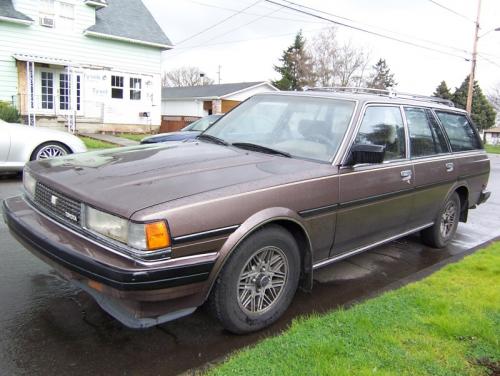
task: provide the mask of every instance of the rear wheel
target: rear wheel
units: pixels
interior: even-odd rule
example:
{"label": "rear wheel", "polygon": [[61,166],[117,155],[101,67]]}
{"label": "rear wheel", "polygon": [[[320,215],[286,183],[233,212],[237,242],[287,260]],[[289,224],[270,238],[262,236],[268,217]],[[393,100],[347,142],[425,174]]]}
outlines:
{"label": "rear wheel", "polygon": [[436,248],[443,248],[449,243],[456,233],[460,217],[460,199],[457,193],[455,191],[445,202],[440,210],[433,226],[426,229],[421,232],[422,241],[427,245]]}
{"label": "rear wheel", "polygon": [[47,142],[38,146],[33,152],[31,156],[30,160],[40,160],[52,158],[66,155],[71,153],[70,149],[65,145],[61,143],[57,142]]}
{"label": "rear wheel", "polygon": [[292,235],[280,226],[270,225],[251,235],[242,242],[232,254],[218,277],[209,299],[209,305],[214,316],[221,322],[225,329],[237,334],[247,333],[261,329],[273,323],[285,312],[292,300],[297,288],[300,274],[300,253],[297,245]]}

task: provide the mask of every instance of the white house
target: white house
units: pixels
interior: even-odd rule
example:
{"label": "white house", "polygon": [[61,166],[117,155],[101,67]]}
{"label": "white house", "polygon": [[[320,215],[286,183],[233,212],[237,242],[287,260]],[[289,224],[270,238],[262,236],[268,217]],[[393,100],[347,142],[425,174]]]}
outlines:
{"label": "white house", "polygon": [[141,0],[0,0],[0,100],[10,102],[17,106],[26,122],[32,125],[63,127],[81,132],[98,131],[143,131],[158,128],[161,121],[161,51],[172,48],[171,43]]}
{"label": "white house", "polygon": [[193,117],[197,118],[212,114],[222,113],[226,113],[238,104],[255,94],[279,90],[268,82],[264,81],[259,82],[247,82],[181,87],[164,87],[162,90],[162,111],[163,122],[167,121],[172,117]]}

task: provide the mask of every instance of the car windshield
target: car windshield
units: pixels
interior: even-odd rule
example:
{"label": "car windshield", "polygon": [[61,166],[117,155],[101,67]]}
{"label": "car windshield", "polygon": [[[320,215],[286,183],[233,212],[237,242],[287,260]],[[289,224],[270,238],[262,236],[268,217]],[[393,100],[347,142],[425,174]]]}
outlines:
{"label": "car windshield", "polygon": [[184,131],[199,131],[201,132],[205,130],[218,119],[222,116],[216,115],[209,115],[194,122],[182,129]]}
{"label": "car windshield", "polygon": [[227,114],[203,133],[239,147],[251,148],[255,150],[264,152],[273,150],[278,154],[287,154],[294,157],[324,161],[330,161],[337,151],[353,115],[355,105],[354,101],[325,98],[318,98],[302,96],[276,95],[259,95],[251,98]]}

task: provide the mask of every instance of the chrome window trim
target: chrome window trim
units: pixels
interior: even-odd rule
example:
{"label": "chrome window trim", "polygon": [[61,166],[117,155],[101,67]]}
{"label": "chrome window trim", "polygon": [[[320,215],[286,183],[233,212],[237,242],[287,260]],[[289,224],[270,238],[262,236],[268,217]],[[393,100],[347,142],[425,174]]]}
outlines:
{"label": "chrome window trim", "polygon": [[[342,167],[348,167],[350,168],[360,166],[362,165],[360,164],[352,166],[344,166],[349,155],[350,150],[354,142],[360,128],[365,112],[368,107],[395,107],[399,108],[402,118],[403,124],[405,131],[405,145],[406,149],[405,154],[405,158],[397,159],[395,160],[385,161],[381,164],[387,164],[396,162],[409,160],[408,155],[408,148],[406,147],[406,143],[408,139],[407,134],[407,130],[405,124],[404,118],[402,113],[401,104],[370,101],[371,102],[365,102],[358,115],[358,119],[346,149],[345,150],[341,161],[338,165]],[[370,164],[361,164],[364,165],[372,165]]]}
{"label": "chrome window trim", "polygon": [[[457,153],[461,153],[475,151],[485,151],[482,139],[474,123],[471,118],[467,112],[460,112],[451,110],[447,110],[435,108],[433,108],[432,111],[441,128],[445,135],[449,145],[450,150],[453,154]],[[481,148],[477,149],[465,150],[453,152],[453,148],[447,132],[442,122],[436,112],[442,112],[447,113],[464,116],[466,119],[470,128],[471,128]]]}
{"label": "chrome window trim", "polygon": [[[434,112],[432,107],[423,106],[407,105],[402,105],[402,109],[404,114],[405,122],[407,122],[406,115],[404,108],[412,108],[426,110],[430,111],[431,115],[435,120],[445,139],[448,150],[447,152],[432,154],[427,156],[413,157],[411,151],[410,152],[409,159],[413,160],[417,160],[421,159],[435,156],[448,155],[452,154],[451,147],[447,134],[443,128],[441,123],[439,122],[435,113]],[[409,144],[411,144],[411,136],[409,130],[409,125],[408,128],[408,134],[407,132]]]}

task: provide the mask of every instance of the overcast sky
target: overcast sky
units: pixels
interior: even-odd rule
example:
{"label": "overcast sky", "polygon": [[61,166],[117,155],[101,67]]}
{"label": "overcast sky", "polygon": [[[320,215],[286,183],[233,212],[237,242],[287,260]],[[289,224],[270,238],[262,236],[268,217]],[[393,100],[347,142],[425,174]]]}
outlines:
{"label": "overcast sky", "polygon": [[[292,43],[295,33],[301,29],[308,40],[324,28],[328,28],[332,24],[269,3],[263,0],[143,0],[174,45],[173,49],[163,54],[163,70],[169,70],[187,65],[200,67],[207,75],[217,81],[218,66],[221,65],[221,83],[276,79],[277,75],[273,69],[284,49]],[[373,63],[380,58],[385,58],[396,78],[398,90],[429,95],[443,79],[453,88],[459,85],[470,71],[470,62],[463,60],[472,49],[474,22],[445,10],[428,0],[292,0],[298,3],[356,21],[358,26],[371,25],[370,29],[459,55],[463,57],[449,56],[388,40],[342,27],[337,27],[340,42],[349,40],[369,51]],[[493,63],[479,57],[476,76],[485,91],[500,83],[500,32],[490,32],[479,40],[479,52]],[[500,25],[500,0],[482,0],[481,25],[481,35]],[[477,0],[435,0],[472,20],[476,18]],[[188,40],[184,40],[249,6],[250,8],[215,27]],[[451,49],[421,41],[426,40],[456,48]]]}

